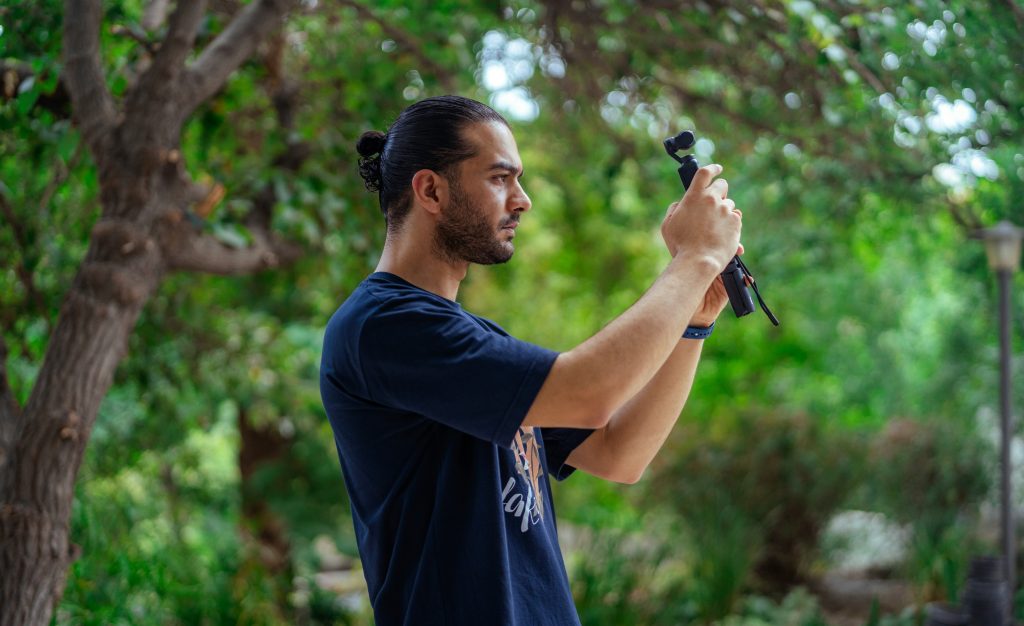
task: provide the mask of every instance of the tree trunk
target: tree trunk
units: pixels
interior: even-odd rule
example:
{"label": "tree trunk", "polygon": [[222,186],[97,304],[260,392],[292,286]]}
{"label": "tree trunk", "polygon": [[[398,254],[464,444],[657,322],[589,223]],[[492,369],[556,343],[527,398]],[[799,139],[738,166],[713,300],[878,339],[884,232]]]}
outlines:
{"label": "tree trunk", "polygon": [[0,626],[20,626],[49,623],[53,609],[63,592],[67,568],[77,556],[78,548],[69,542],[69,520],[76,476],[101,401],[111,384],[116,367],[125,354],[127,341],[143,305],[159,282],[159,256],[155,249],[140,251],[125,265],[114,264],[110,259],[121,251],[111,249],[119,238],[103,235],[114,231],[100,228],[66,298],[38,378],[20,420],[22,425],[0,483],[0,604]]}

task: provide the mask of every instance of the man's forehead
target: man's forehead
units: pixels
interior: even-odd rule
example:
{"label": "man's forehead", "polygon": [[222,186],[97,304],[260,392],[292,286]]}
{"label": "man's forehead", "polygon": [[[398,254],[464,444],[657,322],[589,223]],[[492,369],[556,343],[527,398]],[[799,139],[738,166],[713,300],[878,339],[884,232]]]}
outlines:
{"label": "man's forehead", "polygon": [[519,153],[512,133],[505,125],[498,123],[482,123],[473,125],[467,129],[466,139],[473,143],[475,155],[470,159],[475,167],[487,169],[510,169],[514,171],[521,171],[522,167]]}

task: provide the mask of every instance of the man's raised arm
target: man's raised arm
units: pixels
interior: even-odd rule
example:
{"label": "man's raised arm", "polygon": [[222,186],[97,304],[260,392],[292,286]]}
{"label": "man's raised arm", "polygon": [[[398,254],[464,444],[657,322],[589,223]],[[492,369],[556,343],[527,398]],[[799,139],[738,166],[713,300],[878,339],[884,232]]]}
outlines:
{"label": "man's raised arm", "polygon": [[559,355],[523,422],[523,426],[598,428],[606,426],[614,413],[649,383],[676,347],[681,334],[702,302],[709,287],[738,249],[742,218],[727,195],[728,186],[724,179],[714,179],[723,169],[717,165],[708,165],[699,170],[684,198],[671,209],[662,224],[661,232],[673,257],[667,267],[637,302],[595,335],[575,348]]}

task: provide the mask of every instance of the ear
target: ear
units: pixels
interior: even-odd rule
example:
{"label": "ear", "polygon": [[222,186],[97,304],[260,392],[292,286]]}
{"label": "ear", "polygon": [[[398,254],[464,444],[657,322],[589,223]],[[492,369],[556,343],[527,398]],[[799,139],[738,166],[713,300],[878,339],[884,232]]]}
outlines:
{"label": "ear", "polygon": [[415,173],[411,182],[414,202],[422,207],[429,213],[436,216],[440,214],[441,208],[448,200],[448,184],[444,177],[430,169],[422,169]]}

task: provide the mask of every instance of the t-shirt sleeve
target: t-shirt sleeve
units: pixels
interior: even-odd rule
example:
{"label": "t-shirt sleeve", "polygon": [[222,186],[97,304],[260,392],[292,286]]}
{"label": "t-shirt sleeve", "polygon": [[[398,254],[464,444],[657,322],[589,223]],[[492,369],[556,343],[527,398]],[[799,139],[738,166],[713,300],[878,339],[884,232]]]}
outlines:
{"label": "t-shirt sleeve", "polygon": [[579,446],[594,430],[590,429],[564,428],[542,428],[541,432],[543,449],[549,473],[557,480],[562,481],[574,472],[576,468],[566,463],[567,458],[575,448]]}
{"label": "t-shirt sleeve", "polygon": [[366,390],[373,401],[402,410],[413,412],[495,444],[509,446],[548,374],[558,353],[485,328],[460,311],[429,304],[385,306],[365,322],[360,339],[359,352]]}

